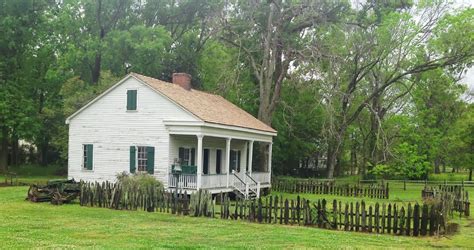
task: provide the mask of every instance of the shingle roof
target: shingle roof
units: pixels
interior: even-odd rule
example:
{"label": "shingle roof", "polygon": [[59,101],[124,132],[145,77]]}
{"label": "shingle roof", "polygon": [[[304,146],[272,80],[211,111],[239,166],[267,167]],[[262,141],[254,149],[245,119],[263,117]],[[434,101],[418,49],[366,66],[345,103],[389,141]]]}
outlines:
{"label": "shingle roof", "polygon": [[189,90],[184,89],[178,85],[145,76],[135,73],[130,73],[135,77],[144,82],[170,99],[205,122],[226,125],[258,130],[268,132],[277,133],[274,129],[257,119],[253,116],[220,96],[193,89]]}

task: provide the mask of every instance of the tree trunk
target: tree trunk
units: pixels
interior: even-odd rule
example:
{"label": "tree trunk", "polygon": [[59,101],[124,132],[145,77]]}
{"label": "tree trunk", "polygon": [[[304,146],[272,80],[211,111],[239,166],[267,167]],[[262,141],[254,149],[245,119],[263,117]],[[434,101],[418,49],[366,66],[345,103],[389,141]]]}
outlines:
{"label": "tree trunk", "polygon": [[19,141],[17,137],[18,136],[13,136],[11,143],[12,148],[11,159],[11,164],[12,166],[19,165],[20,163],[20,156]]}
{"label": "tree trunk", "polygon": [[472,181],[472,174],[473,170],[474,169],[470,168],[469,173],[469,179],[467,180]]}
{"label": "tree trunk", "polygon": [[99,80],[100,76],[101,64],[101,54],[102,53],[98,52],[95,58],[95,60],[93,68],[91,74],[92,79],[91,79],[93,84],[97,84]]}
{"label": "tree trunk", "polygon": [[2,132],[0,144],[0,171],[6,171],[8,168],[8,132],[6,127],[2,127]]}
{"label": "tree trunk", "polygon": [[[269,111],[269,104],[266,105],[262,103],[260,103],[258,117],[258,119],[269,126],[271,126],[273,112]],[[269,170],[268,167],[268,148],[266,143],[259,143],[259,148],[258,146],[259,153],[261,157],[259,169],[265,172]]]}
{"label": "tree trunk", "polygon": [[354,141],[353,143],[352,141],[351,154],[351,158],[350,160],[351,164],[350,169],[350,174],[353,175],[354,175],[356,167],[357,167],[357,146]]}
{"label": "tree trunk", "polygon": [[334,178],[335,174],[339,173],[338,164],[339,166],[338,160],[340,157],[341,152],[340,142],[336,141],[336,142],[331,143],[328,145],[327,158],[327,178],[330,179]]}
{"label": "tree trunk", "polygon": [[440,174],[440,161],[438,157],[436,157],[436,159],[434,161],[434,173],[436,174]]}
{"label": "tree trunk", "polygon": [[327,157],[327,177],[328,179],[332,179],[334,177],[334,173],[336,162],[336,158],[334,155],[334,149],[332,148],[332,144],[331,146],[328,146]]}
{"label": "tree trunk", "polygon": [[49,148],[48,142],[42,142],[38,147],[38,163],[42,166],[46,166],[49,162],[48,152]]}

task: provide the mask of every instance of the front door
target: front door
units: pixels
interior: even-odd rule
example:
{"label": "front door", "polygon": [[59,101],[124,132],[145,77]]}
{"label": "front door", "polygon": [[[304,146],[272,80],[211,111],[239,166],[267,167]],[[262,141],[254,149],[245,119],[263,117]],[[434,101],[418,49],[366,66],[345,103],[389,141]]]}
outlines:
{"label": "front door", "polygon": [[209,149],[204,149],[204,153],[203,166],[203,174],[209,174]]}

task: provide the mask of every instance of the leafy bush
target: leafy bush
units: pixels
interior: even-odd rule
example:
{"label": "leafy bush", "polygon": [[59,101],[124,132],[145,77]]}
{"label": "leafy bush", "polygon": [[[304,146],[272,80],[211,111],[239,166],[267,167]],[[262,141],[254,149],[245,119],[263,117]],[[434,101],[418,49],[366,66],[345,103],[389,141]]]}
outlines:
{"label": "leafy bush", "polygon": [[411,145],[407,143],[401,143],[396,149],[396,154],[398,155],[398,159],[395,163],[396,165],[395,169],[395,173],[400,177],[411,179],[426,179],[429,173],[430,165],[426,155],[418,152],[416,145]]}
{"label": "leafy bush", "polygon": [[391,167],[387,165],[381,164],[380,165],[376,165],[373,169],[368,172],[380,178],[387,179],[391,177],[395,177],[396,175]]}
{"label": "leafy bush", "polygon": [[425,154],[420,153],[415,145],[411,145],[407,143],[400,143],[395,150],[397,157],[395,161],[387,165],[383,164],[377,165],[369,171],[369,174],[372,174],[380,178],[404,178],[416,180],[422,179],[426,179],[431,168],[431,166]]}
{"label": "leafy bush", "polygon": [[118,182],[122,187],[124,191],[129,190],[152,190],[163,191],[164,187],[162,183],[152,176],[147,173],[136,173],[131,175],[125,172],[117,175]]}

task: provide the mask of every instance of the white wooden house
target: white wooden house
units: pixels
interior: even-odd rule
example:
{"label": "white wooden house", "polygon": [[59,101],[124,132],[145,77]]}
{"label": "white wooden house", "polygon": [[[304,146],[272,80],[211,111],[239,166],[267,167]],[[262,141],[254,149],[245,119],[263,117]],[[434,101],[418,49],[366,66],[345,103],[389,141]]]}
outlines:
{"label": "white wooden house", "polygon": [[[207,189],[213,193],[224,192],[240,192],[244,195],[257,195],[261,188],[268,188],[271,184],[271,163],[272,137],[276,135],[276,131],[241,109],[219,96],[196,90],[191,88],[191,76],[184,73],[173,74],[173,84],[134,73],[131,73],[65,120],[69,125],[68,178],[87,181],[115,181],[117,173],[125,172],[148,172],[164,183],[166,188],[176,188],[190,190]],[[260,172],[252,169],[254,141],[267,145],[268,166],[264,166]],[[173,165],[179,165],[183,170],[179,177],[172,174]]]}

